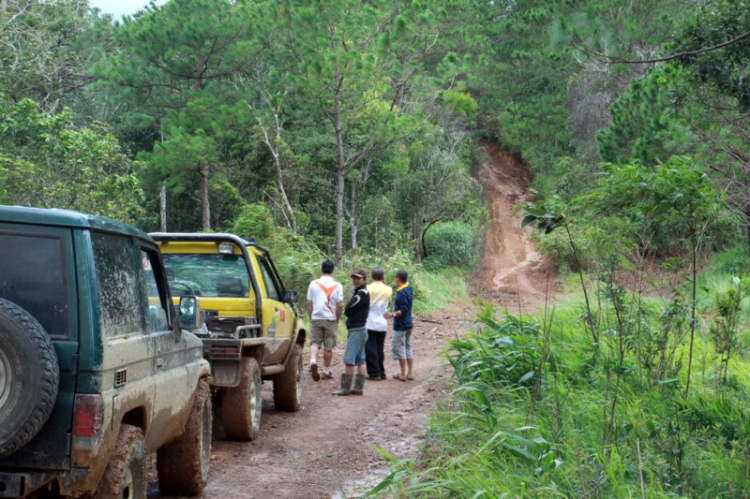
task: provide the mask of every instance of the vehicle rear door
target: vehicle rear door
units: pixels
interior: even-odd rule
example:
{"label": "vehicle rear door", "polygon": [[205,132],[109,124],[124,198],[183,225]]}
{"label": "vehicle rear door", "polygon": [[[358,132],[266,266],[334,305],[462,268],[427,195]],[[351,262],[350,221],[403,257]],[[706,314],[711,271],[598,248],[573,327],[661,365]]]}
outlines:
{"label": "vehicle rear door", "polygon": [[69,228],[0,223],[0,297],[17,304],[26,310],[38,320],[52,339],[57,354],[60,371],[59,391],[55,406],[46,425],[31,442],[18,451],[0,461],[0,466],[51,469],[68,469],[70,465],[70,448],[73,407],[76,385],[76,374],[79,345],[77,286],[73,231]]}

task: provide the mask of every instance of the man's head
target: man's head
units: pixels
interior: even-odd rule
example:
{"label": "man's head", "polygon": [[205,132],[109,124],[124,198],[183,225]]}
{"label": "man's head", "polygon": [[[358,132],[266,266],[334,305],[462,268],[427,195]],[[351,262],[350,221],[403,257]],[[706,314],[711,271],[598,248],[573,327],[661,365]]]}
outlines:
{"label": "man's head", "polygon": [[366,284],[366,276],[367,274],[365,269],[360,268],[353,271],[350,276],[352,279],[353,284],[356,288]]}
{"label": "man's head", "polygon": [[401,269],[399,269],[396,273],[395,278],[395,282],[397,286],[400,286],[407,283],[408,279],[408,274],[405,270]]}
{"label": "man's head", "polygon": [[322,263],[321,268],[322,274],[327,275],[329,275],[333,273],[335,266],[333,262],[329,260],[326,260]]}
{"label": "man's head", "polygon": [[373,281],[383,281],[384,279],[384,271],[383,269],[378,267],[379,268],[374,268],[371,272],[371,274]]}

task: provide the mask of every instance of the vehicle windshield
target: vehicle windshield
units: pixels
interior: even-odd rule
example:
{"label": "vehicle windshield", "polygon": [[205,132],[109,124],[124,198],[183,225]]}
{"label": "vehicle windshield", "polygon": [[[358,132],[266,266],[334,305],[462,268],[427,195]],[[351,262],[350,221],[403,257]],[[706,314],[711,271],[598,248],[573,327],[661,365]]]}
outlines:
{"label": "vehicle windshield", "polygon": [[247,297],[249,292],[249,280],[248,269],[242,256],[236,255],[210,254],[163,254],[166,271],[169,283],[173,296],[181,296],[190,295],[210,297]]}

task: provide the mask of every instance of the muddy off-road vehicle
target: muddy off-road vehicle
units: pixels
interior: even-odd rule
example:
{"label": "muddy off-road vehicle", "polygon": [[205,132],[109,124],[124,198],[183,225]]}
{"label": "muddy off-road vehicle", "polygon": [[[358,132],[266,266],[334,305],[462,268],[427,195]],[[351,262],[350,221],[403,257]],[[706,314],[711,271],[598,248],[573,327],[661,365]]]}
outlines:
{"label": "muddy off-road vehicle", "polygon": [[[144,233],[128,225],[76,212],[0,206],[0,497],[77,497],[145,499],[148,480],[146,454],[156,450],[159,481],[162,492],[178,495],[198,495],[206,483],[210,462],[211,429],[210,366],[203,356],[202,340],[180,328],[190,328],[196,303],[189,298],[182,303],[186,315],[179,317],[172,305],[166,274],[156,243]],[[148,288],[157,290],[149,300]]]}
{"label": "muddy off-road vehicle", "polygon": [[162,252],[172,293],[176,297],[196,296],[200,301],[200,306],[205,312],[205,325],[194,332],[203,339],[205,358],[210,361],[214,396],[226,437],[233,440],[252,440],[257,437],[260,427],[262,404],[261,380],[272,380],[274,401],[277,409],[285,411],[299,411],[302,391],[302,350],[306,335],[303,322],[294,305],[298,293],[286,290],[267,249],[257,246],[254,241],[229,234],[152,233]]}

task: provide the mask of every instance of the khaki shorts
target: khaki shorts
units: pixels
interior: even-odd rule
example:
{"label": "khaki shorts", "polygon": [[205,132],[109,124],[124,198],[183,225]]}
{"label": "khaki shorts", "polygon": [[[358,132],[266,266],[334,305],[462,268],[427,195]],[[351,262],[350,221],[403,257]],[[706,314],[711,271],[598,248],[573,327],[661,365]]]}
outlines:
{"label": "khaki shorts", "polygon": [[323,347],[325,351],[332,351],[336,345],[338,330],[338,323],[334,320],[312,320],[311,323],[310,340],[311,344],[317,344]]}

